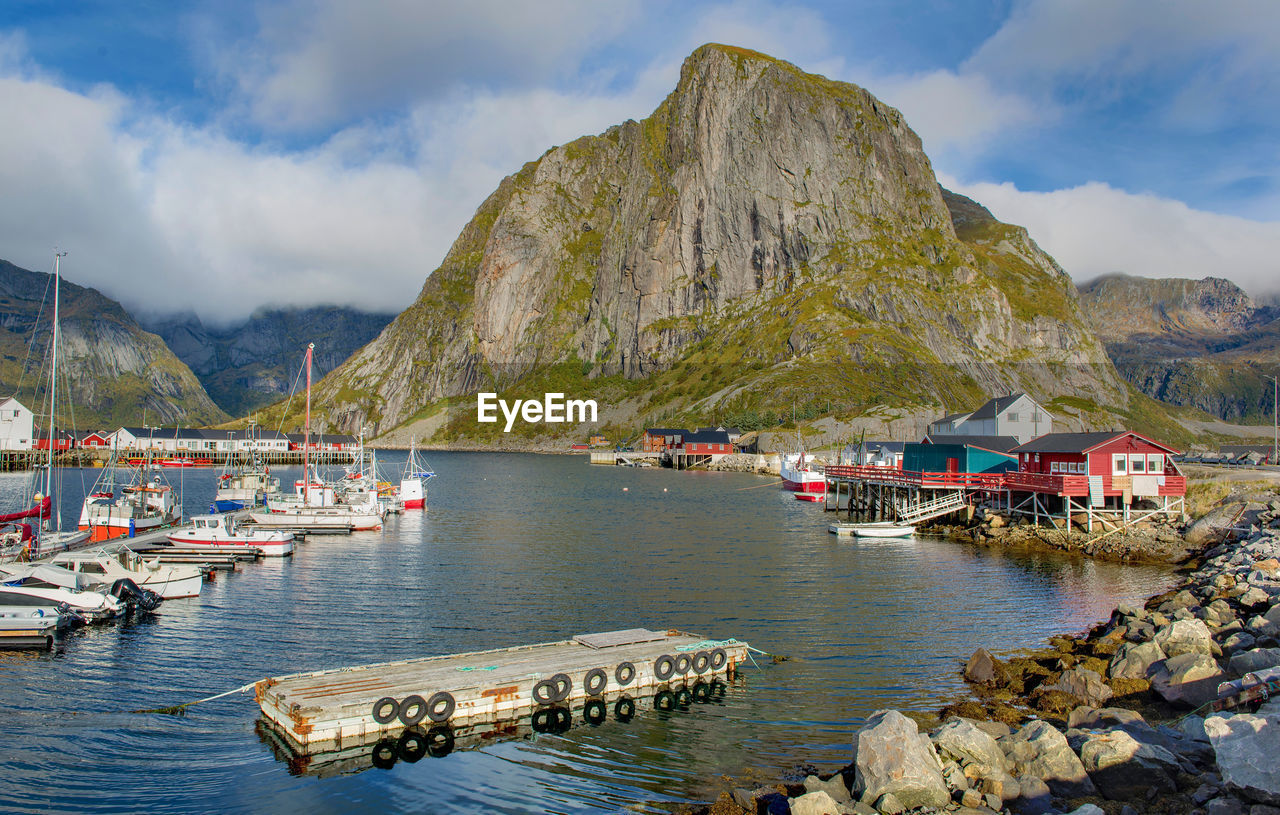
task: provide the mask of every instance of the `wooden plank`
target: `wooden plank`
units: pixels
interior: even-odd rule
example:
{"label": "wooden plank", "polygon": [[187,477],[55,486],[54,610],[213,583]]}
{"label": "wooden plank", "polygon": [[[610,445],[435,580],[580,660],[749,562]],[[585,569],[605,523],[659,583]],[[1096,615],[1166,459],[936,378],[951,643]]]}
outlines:
{"label": "wooden plank", "polygon": [[574,636],[574,641],[593,649],[598,649],[664,640],[667,634],[643,628],[634,628],[616,631]]}

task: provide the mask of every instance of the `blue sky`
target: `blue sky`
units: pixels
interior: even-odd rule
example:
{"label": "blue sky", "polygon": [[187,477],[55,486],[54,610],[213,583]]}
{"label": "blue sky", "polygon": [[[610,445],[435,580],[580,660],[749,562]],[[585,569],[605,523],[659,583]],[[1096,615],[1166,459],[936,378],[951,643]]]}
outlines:
{"label": "blue sky", "polygon": [[682,58],[705,41],[727,42],[757,49],[833,78],[857,82],[902,111],[921,138],[944,184],[979,199],[1004,220],[1024,224],[1078,281],[1115,271],[1152,276],[1227,276],[1259,295],[1280,290],[1280,4],[1274,2],[975,0],[964,2],[667,2],[652,0],[433,3],[420,0],[231,0],[211,2],[9,0],[0,7],[0,156],[0,256],[28,268],[46,269],[54,243],[70,248],[67,275],[153,313],[192,308],[215,320],[241,316],[259,305],[336,302],[395,311],[408,305],[474,209],[504,176],[549,147],[650,112],[674,84]]}

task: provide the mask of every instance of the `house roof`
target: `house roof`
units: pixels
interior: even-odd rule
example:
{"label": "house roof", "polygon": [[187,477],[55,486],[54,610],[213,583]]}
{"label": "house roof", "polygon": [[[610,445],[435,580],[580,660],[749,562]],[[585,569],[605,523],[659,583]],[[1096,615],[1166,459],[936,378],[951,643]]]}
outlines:
{"label": "house roof", "polygon": [[731,443],[727,432],[723,430],[711,429],[702,429],[695,432],[684,435],[683,440],[684,444],[694,443],[703,444],[710,443],[729,444]]}
{"label": "house roof", "polygon": [[1019,393],[994,398],[985,403],[972,414],[969,418],[973,420],[993,419],[1019,399],[1025,396],[1025,393]]}
{"label": "house roof", "polygon": [[1043,435],[1014,449],[1014,453],[1087,453],[1100,446],[1127,435],[1131,435],[1157,447],[1169,454],[1178,454],[1176,450],[1132,431],[1109,431],[1105,432],[1073,433],[1052,433]]}
{"label": "house roof", "polygon": [[905,442],[898,442],[889,441],[885,442],[866,442],[864,446],[868,449],[878,448],[883,453],[902,453],[905,449]]}
{"label": "house roof", "polygon": [[650,428],[645,431],[646,435],[659,436],[666,436],[677,435],[682,436],[688,434],[690,431],[683,429],[661,428]]}
{"label": "house roof", "polygon": [[930,434],[925,437],[924,442],[931,444],[944,444],[961,445],[1006,454],[1018,446],[1018,440],[1011,436],[950,435]]}
{"label": "house roof", "polygon": [[960,412],[946,415],[940,419],[933,421],[932,425],[951,423],[970,417],[972,415],[967,412]]}

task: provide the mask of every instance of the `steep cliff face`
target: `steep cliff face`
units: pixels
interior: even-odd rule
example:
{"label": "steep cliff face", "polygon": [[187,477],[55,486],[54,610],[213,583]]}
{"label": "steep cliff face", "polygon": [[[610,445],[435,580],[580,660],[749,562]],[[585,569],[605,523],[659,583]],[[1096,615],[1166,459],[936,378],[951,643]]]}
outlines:
{"label": "steep cliff face", "polygon": [[317,393],[333,424],[348,429],[368,423],[387,430],[442,399],[485,389],[514,391],[549,381],[549,367],[586,389],[610,383],[642,413],[689,409],[724,410],[817,398],[849,411],[891,400],[921,404],[974,400],[1009,389],[1025,389],[1045,399],[1086,390],[1101,404],[1124,407],[1129,394],[1080,314],[1074,285],[1020,228],[999,223],[978,204],[940,189],[920,142],[899,113],[861,88],[816,76],[758,53],[709,44],[685,61],[677,87],[650,117],[552,149],[505,180],[481,206],[413,305],[322,383]]}
{"label": "steep cliff face", "polygon": [[161,337],[171,349],[196,374],[213,400],[226,412],[237,418],[286,396],[294,384],[304,349],[309,342],[315,342],[313,376],[320,377],[336,368],[356,350],[374,338],[394,318],[392,314],[367,313],[344,307],[323,306],[303,309],[261,309],[244,322],[227,326],[207,326],[194,314],[177,315],[150,323],[147,327]]}
{"label": "steep cliff face", "polygon": [[[63,279],[61,286],[59,378],[70,391],[60,392],[59,424],[66,426],[73,416],[78,429],[113,429],[121,424],[147,422],[201,425],[224,420],[226,416],[211,400],[186,365],[176,358],[160,338],[144,331],[120,305],[94,290],[78,286]],[[52,313],[50,275],[24,270],[0,260],[0,387],[36,409],[35,388],[44,396],[47,383],[40,380],[49,343],[49,323]],[[44,315],[36,321],[47,293],[49,298]]]}
{"label": "steep cliff face", "polygon": [[1114,275],[1081,286],[1081,304],[1121,374],[1143,393],[1170,404],[1194,407],[1229,421],[1271,422],[1273,406],[1272,388],[1267,376],[1280,374],[1280,309],[1256,304],[1249,295],[1231,282],[1218,278],[1156,280]]}

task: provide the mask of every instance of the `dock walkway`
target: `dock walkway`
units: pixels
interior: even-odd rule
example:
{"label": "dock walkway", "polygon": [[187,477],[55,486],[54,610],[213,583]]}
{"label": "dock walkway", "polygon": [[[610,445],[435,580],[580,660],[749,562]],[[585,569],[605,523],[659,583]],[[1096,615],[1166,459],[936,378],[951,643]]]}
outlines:
{"label": "dock walkway", "polygon": [[296,752],[305,755],[370,743],[384,736],[417,725],[459,727],[514,719],[550,706],[571,705],[593,698],[624,693],[638,696],[650,690],[729,676],[747,657],[747,644],[736,641],[710,642],[693,634],[634,629],[578,636],[564,641],[312,672],[265,679],[255,685],[255,697],[265,718]]}

